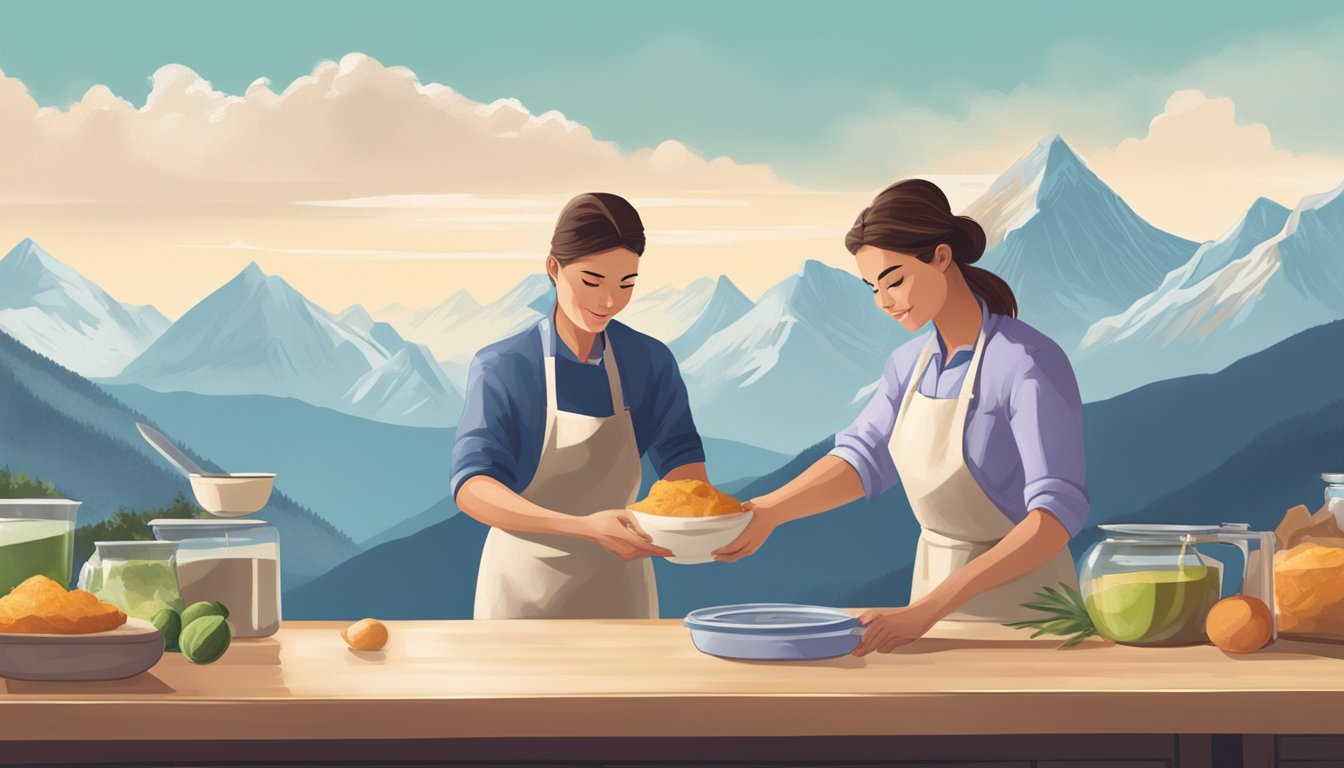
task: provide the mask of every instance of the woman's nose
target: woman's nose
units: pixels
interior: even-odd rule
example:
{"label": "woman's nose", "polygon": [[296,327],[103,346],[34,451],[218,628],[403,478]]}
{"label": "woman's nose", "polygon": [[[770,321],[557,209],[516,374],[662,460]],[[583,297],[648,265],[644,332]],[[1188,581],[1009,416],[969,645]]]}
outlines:
{"label": "woman's nose", "polygon": [[616,302],[614,294],[610,293],[605,293],[602,298],[602,306],[605,308],[609,308],[615,306]]}

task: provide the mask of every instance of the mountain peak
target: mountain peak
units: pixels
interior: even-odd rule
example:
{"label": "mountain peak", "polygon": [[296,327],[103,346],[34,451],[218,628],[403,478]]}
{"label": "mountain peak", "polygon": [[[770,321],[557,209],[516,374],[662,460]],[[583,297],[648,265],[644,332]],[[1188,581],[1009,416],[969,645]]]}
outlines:
{"label": "mountain peak", "polygon": [[256,261],[251,261],[238,275],[248,281],[264,281],[267,276],[259,266]]}
{"label": "mountain peak", "polygon": [[10,263],[12,267],[39,267],[48,270],[64,266],[40,245],[29,236],[18,243],[5,257],[3,261]]}

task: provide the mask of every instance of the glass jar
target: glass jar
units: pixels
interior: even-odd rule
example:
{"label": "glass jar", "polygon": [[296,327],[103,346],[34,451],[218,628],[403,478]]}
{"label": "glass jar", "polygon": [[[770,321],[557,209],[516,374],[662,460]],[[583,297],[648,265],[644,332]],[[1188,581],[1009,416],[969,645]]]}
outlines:
{"label": "glass jar", "polygon": [[278,531],[264,521],[245,519],[154,519],[150,524],[157,539],[178,544],[177,572],[184,601],[188,605],[200,601],[219,601],[230,611],[227,620],[235,637],[262,637],[274,634],[279,628],[281,617],[281,592],[279,538]]}
{"label": "glass jar", "polygon": [[81,502],[62,499],[0,499],[0,597],[7,595],[16,586],[34,575],[44,575],[67,589],[71,581],[75,522]]}
{"label": "glass jar", "polygon": [[[1209,611],[1219,599],[1240,592],[1262,599],[1273,615],[1273,586],[1270,559],[1274,548],[1273,533],[1248,532],[1245,526],[1101,525],[1107,536],[1085,552],[1080,570],[1080,591],[1089,615],[1099,635],[1119,643],[1146,646],[1206,643],[1205,622]],[[1216,545],[1227,545],[1241,555],[1234,568],[1209,554]]]}
{"label": "glass jar", "polygon": [[1344,529],[1344,473],[1325,473],[1321,476],[1326,485],[1324,495],[1325,507],[1333,516],[1340,527]]}
{"label": "glass jar", "polygon": [[150,621],[163,608],[171,608],[180,612],[184,607],[177,579],[176,566],[177,543],[173,542],[149,541],[95,541],[96,551],[81,571],[79,587],[114,605],[130,616]]}

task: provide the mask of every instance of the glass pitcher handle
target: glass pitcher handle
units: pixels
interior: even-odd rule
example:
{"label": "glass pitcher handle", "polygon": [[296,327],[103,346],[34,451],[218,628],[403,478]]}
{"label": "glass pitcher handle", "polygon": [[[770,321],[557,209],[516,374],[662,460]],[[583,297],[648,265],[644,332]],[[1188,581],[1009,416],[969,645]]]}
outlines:
{"label": "glass pitcher handle", "polygon": [[1220,600],[1243,592],[1250,561],[1249,556],[1249,547],[1244,540],[1219,540],[1201,542],[1200,544],[1230,547],[1236,550],[1241,556],[1241,567],[1234,584],[1231,578],[1231,570],[1226,562],[1219,558],[1215,558],[1222,566],[1221,592]]}

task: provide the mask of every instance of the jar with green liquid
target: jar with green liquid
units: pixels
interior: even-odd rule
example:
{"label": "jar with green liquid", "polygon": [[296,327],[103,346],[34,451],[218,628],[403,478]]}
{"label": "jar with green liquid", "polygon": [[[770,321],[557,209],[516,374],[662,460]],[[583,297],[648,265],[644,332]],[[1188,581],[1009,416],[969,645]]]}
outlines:
{"label": "jar with green liquid", "polygon": [[[1086,609],[1099,635],[1122,644],[1150,646],[1206,643],[1205,622],[1208,612],[1219,599],[1242,592],[1264,600],[1273,614],[1272,563],[1273,533],[1248,531],[1245,526],[1102,525],[1108,535],[1085,553],[1078,578]],[[1212,548],[1225,546],[1241,555],[1229,564],[1208,554]]]}

